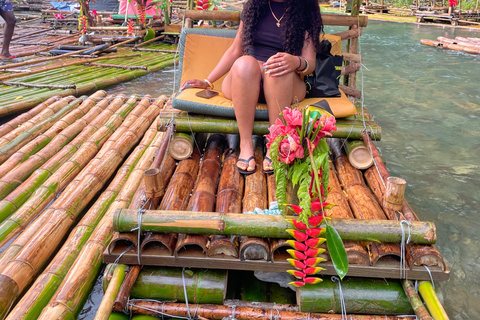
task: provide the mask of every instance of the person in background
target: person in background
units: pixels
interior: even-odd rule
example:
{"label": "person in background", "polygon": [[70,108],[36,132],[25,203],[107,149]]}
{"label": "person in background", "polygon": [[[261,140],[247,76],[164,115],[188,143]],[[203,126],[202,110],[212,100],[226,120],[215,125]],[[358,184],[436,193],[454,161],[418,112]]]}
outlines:
{"label": "person in background", "polygon": [[15,57],[10,54],[9,50],[10,42],[12,38],[14,31],[16,20],[13,11],[13,6],[9,0],[0,0],[0,15],[5,21],[3,41],[2,50],[0,54],[0,61],[12,61]]}
{"label": "person in background", "polygon": [[[306,93],[306,87],[302,77],[314,71],[316,53],[319,49],[319,35],[324,30],[318,0],[249,0],[244,6],[241,16],[238,32],[232,44],[224,54],[217,65],[204,80],[193,79],[183,82],[180,90],[191,87],[213,89],[213,83],[227,73],[222,85],[222,92],[225,97],[232,100],[239,129],[240,139],[240,151],[237,167],[242,174],[253,174],[257,169],[255,162],[253,141],[252,137],[255,109],[258,102],[267,102],[270,125],[274,124],[284,108],[290,106],[295,99],[304,100]],[[268,152],[262,165],[265,172],[271,172],[273,167]]]}

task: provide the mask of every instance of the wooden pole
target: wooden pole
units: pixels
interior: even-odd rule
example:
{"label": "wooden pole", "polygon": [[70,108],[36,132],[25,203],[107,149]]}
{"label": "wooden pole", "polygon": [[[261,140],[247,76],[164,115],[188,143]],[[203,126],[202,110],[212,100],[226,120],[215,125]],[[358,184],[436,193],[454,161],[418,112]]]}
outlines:
{"label": "wooden pole", "polygon": [[416,291],[412,281],[408,280],[403,280],[402,285],[406,294],[410,301],[412,307],[415,313],[419,320],[433,320],[429,313],[428,312]]}
{"label": "wooden pole", "polygon": [[[188,308],[186,304],[174,303],[170,303],[143,301],[133,301],[128,304],[128,309],[135,314],[141,314],[158,316],[160,312],[175,316],[188,317],[190,312],[196,311],[196,315],[208,319],[215,320],[219,320],[232,315],[232,309],[230,306],[218,305],[190,305]],[[249,307],[236,307],[235,312],[235,318],[239,320],[264,319],[268,319],[276,315],[278,319],[287,320],[309,319],[314,320],[338,320],[342,319],[342,314],[329,314],[307,313],[284,311],[277,310],[273,308],[269,310]],[[356,315],[352,315],[352,319],[359,320],[404,320],[408,319],[413,320],[415,317],[401,316],[394,316]]]}
{"label": "wooden pole", "polygon": [[113,306],[115,310],[122,313],[127,303],[128,298],[129,298],[132,287],[136,281],[142,267],[139,265],[135,265],[130,267],[126,276],[115,299]]}

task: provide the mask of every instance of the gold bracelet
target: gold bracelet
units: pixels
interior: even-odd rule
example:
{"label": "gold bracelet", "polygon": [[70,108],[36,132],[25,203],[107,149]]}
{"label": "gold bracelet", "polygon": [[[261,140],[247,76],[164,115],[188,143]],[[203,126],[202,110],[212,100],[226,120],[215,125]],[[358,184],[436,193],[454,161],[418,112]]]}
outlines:
{"label": "gold bracelet", "polygon": [[207,79],[202,80],[207,83],[207,84],[210,88],[211,89],[213,90],[214,89],[214,85]]}
{"label": "gold bracelet", "polygon": [[297,71],[298,74],[302,74],[306,72],[309,68],[309,63],[307,59],[303,57],[301,57],[305,62],[305,68],[302,70],[301,71]]}

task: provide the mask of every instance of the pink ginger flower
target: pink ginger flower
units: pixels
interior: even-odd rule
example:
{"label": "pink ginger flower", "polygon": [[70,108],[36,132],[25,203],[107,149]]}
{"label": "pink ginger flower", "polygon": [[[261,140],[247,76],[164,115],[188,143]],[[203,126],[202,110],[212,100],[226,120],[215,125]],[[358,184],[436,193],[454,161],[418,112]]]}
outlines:
{"label": "pink ginger flower", "polygon": [[299,142],[299,138],[297,134],[297,139],[290,135],[286,139],[282,139],[280,143],[279,150],[279,154],[281,161],[287,164],[292,164],[296,157],[302,159],[304,155],[304,150]]}
{"label": "pink ginger flower", "polygon": [[282,113],[284,118],[286,121],[288,126],[290,126],[296,128],[301,128],[301,127],[303,123],[303,115],[297,108],[293,109],[293,110],[287,107]]}

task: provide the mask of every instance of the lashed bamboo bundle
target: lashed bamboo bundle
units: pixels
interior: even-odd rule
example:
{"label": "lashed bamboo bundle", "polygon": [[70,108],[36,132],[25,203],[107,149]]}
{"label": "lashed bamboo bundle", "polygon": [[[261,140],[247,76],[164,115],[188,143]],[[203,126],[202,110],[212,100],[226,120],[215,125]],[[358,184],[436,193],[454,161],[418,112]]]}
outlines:
{"label": "lashed bamboo bundle", "polygon": [[[11,216],[0,225],[0,246],[20,232],[20,228],[24,228],[69,182],[73,180],[78,173],[96,154],[112,133],[112,130],[116,129],[121,125],[125,118],[133,109],[136,103],[137,97],[132,97],[111,117],[108,122],[93,134],[88,141],[82,144],[78,151],[39,187],[36,189],[34,194]],[[6,205],[10,204],[10,208],[12,203],[8,202]]]}
{"label": "lashed bamboo bundle", "polygon": [[480,46],[478,45],[470,46],[466,46],[453,43],[437,41],[432,40],[428,39],[421,39],[421,44],[439,48],[444,49],[454,50],[461,51],[472,54],[480,54],[480,48],[476,48]]}
{"label": "lashed bamboo bundle", "polygon": [[[89,123],[94,117],[98,115],[101,109],[94,109],[95,111],[90,113],[91,108],[102,98],[106,96],[106,91],[98,91],[86,99],[76,108],[61,119],[57,121],[54,125],[42,134],[38,136],[9,157],[0,167],[0,177],[2,177],[9,172],[18,164],[25,161],[42,149],[54,139],[61,137],[71,137],[67,139],[63,139],[65,144],[81,131],[85,125]],[[49,148],[51,151],[49,155],[43,155],[47,159],[54,155],[63,145],[60,145],[56,148]],[[72,132],[72,133],[66,131],[68,126]],[[5,196],[0,193],[0,199]],[[77,129],[74,132],[71,128]]]}
{"label": "lashed bamboo bundle", "polygon": [[5,133],[0,140],[0,148],[5,146],[16,138],[16,137],[49,118],[59,111],[68,104],[71,100],[75,99],[74,95],[57,100],[56,102],[46,105],[42,111],[30,119],[26,121],[22,122],[16,122],[17,126],[12,129],[14,130]]}
{"label": "lashed bamboo bundle", "polygon": [[[138,185],[139,176],[138,172],[141,172],[145,165],[140,165],[140,161],[144,161],[144,157],[151,157],[154,151],[163,139],[163,134],[156,134],[156,131],[152,125],[149,130],[144,135],[142,141],[131,154],[119,170],[107,189],[102,194],[77,225],[70,233],[69,237],[59,252],[15,307],[12,311],[7,319],[15,319],[21,317],[32,319],[37,319],[41,311],[47,304],[50,299],[54,294],[84,246],[85,246],[94,230],[104,216],[110,214],[115,210],[121,208],[127,208],[131,200],[131,186]],[[105,234],[102,236],[109,236]]]}
{"label": "lashed bamboo bundle", "polygon": [[[104,69],[97,67],[76,66],[74,65],[60,69],[56,69],[18,78],[19,81],[35,84],[75,84],[76,89],[39,89],[20,87],[4,87],[0,88],[0,93],[4,99],[0,103],[0,116],[26,110],[40,103],[55,94],[62,96],[67,96],[71,94],[77,95],[103,88],[110,85],[130,80],[148,73],[156,71],[173,64],[174,60],[174,54],[170,53],[158,54],[153,54],[145,53],[140,57],[127,58],[128,54],[122,55],[123,58],[109,59],[105,61],[113,64],[136,65],[145,65],[149,70],[130,70]],[[164,45],[165,48],[170,48],[171,46]]]}
{"label": "lashed bamboo bundle", "polygon": [[[330,217],[335,218],[341,218],[354,219],[354,216],[348,203],[348,201],[339,183],[333,163],[329,160],[329,183],[328,187],[330,190],[327,197],[326,202],[334,204],[336,205],[331,208],[326,210],[325,214]],[[368,244],[351,241],[344,241],[344,246],[348,257],[349,263],[367,265],[370,263],[367,249]]]}
{"label": "lashed bamboo bundle", "polygon": [[14,212],[25,203],[31,194],[40,186],[66,162],[75,154],[82,144],[86,141],[99,129],[106,124],[110,117],[116,113],[126,99],[125,95],[120,95],[109,103],[110,99],[105,99],[99,102],[96,106],[103,108],[107,105],[109,106],[88,125],[84,128],[80,134],[64,147],[49,160],[38,169],[25,181],[21,183],[24,176],[17,176],[9,181],[0,184],[4,193],[6,189],[13,190],[7,197],[0,202],[0,216],[7,217]]}
{"label": "lashed bamboo bundle", "polygon": [[0,137],[2,137],[6,134],[16,129],[24,123],[28,122],[31,119],[40,113],[54,103],[62,98],[59,96],[53,96],[48,99],[30,110],[21,114],[8,122],[5,123],[0,126]]}
{"label": "lashed bamboo bundle", "polygon": [[[115,209],[129,204],[131,200],[131,195],[138,186],[143,176],[143,171],[149,167],[152,163],[154,154],[164,136],[162,136],[158,143],[148,148],[135,169],[114,203],[109,209],[96,228],[87,244],[83,246],[79,255],[75,262],[69,270],[60,287],[50,301],[49,305],[44,309],[39,319],[59,319],[72,313],[78,314],[83,304],[84,298],[88,293],[96,278],[102,264],[102,254],[109,242],[113,233],[111,220]],[[151,126],[149,132],[156,132]]]}
{"label": "lashed bamboo bundle", "polygon": [[[0,275],[0,283],[5,289],[0,295],[0,309],[6,313],[18,296],[29,284],[56,248],[82,210],[103,186],[105,182],[113,173],[124,157],[139,140],[139,136],[144,134],[158,113],[157,105],[151,105],[147,110],[131,127],[129,131],[106,152],[97,166],[90,172],[85,175],[75,188],[68,186],[58,199],[54,203],[57,208],[50,219],[35,235],[31,242],[17,255],[15,259],[9,262]],[[46,246],[44,241],[48,241],[51,246]]]}
{"label": "lashed bamboo bundle", "polygon": [[[375,146],[367,134],[363,134],[363,139],[367,145],[375,161],[376,166],[369,169],[363,174],[373,192],[379,201],[384,198],[385,192],[385,182],[390,175]],[[443,258],[434,245],[429,245],[429,246],[410,243],[406,245],[406,257],[407,261],[410,266],[416,265],[439,266],[442,270],[446,270],[446,265]],[[411,222],[420,221],[404,198],[401,213],[398,218],[403,220],[402,216],[407,220]],[[397,219],[397,214],[390,209],[383,207],[385,214],[391,219]]]}
{"label": "lashed bamboo bundle", "polygon": [[[182,317],[188,317],[191,311],[195,310],[197,316],[214,320],[220,320],[232,315],[232,306],[205,304],[207,305],[193,305],[187,306],[186,304],[158,302],[142,300],[129,301],[128,310],[134,314],[141,314],[154,316],[158,316],[163,313],[173,316]],[[283,311],[273,308],[268,310],[251,307],[235,307],[235,318],[239,320],[264,319],[269,319],[275,316],[279,319],[286,320],[297,320],[301,319],[322,320],[340,320],[345,317],[340,314],[325,314],[301,312]],[[413,320],[415,316],[359,315],[348,315],[348,317],[357,320],[404,320],[408,319]]]}
{"label": "lashed bamboo bundle", "polygon": [[[17,151],[23,146],[34,139],[41,134],[47,130],[62,117],[69,114],[73,110],[80,104],[85,97],[81,97],[73,100],[60,110],[51,117],[40,123],[36,125],[19,135],[2,148],[0,148],[0,163],[4,163],[11,155]],[[74,118],[69,121],[75,120]]]}
{"label": "lashed bamboo bundle", "polygon": [[[331,150],[335,158],[334,162],[342,188],[348,194],[348,201],[354,215],[357,219],[369,219],[380,220],[387,219],[381,206],[372,192],[366,185],[361,172],[353,167],[350,163],[346,154],[342,147],[342,142],[338,139],[329,139],[328,142]],[[373,264],[381,257],[391,255],[396,256],[400,256],[400,246],[390,243],[378,243],[372,242],[370,246],[371,260]]]}
{"label": "lashed bamboo bundle", "polygon": [[[210,212],[214,210],[215,198],[219,176],[222,165],[222,161],[221,157],[223,153],[225,142],[224,136],[220,134],[214,134],[209,137],[202,160],[201,166],[197,177],[193,191],[187,206],[187,210],[197,212]],[[205,255],[207,248],[208,235],[192,235],[182,234],[178,236],[175,252],[177,256],[184,249],[195,247],[200,247]]]}

